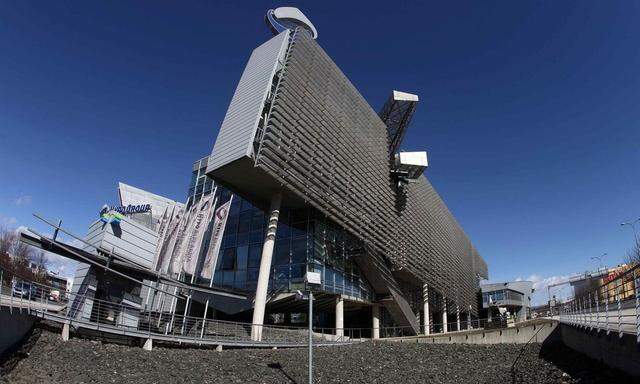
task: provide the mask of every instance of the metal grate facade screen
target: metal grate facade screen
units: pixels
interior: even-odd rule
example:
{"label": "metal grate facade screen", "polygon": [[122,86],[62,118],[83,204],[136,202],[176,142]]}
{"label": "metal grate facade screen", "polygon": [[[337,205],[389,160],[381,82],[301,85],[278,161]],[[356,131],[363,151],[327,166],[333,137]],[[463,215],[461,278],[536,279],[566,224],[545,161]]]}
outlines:
{"label": "metal grate facade screen", "polygon": [[486,265],[435,190],[424,176],[408,187],[406,195],[397,193],[390,176],[387,128],[377,114],[326,53],[307,33],[297,30],[292,34],[263,133],[258,139],[258,150],[255,156],[256,166],[264,170],[305,201],[354,234],[392,262],[394,269],[406,271],[420,282],[427,283],[451,300],[461,305],[476,307],[477,275],[487,277]]}

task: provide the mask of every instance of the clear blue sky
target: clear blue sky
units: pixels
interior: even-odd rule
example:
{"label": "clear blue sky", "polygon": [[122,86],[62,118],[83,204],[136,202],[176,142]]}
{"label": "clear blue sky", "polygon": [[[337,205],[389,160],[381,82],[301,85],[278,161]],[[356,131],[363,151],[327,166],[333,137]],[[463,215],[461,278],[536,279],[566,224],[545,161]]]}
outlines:
{"label": "clear blue sky", "polygon": [[[590,258],[608,252],[605,263],[618,263],[631,243],[631,232],[618,226],[621,221],[640,216],[638,166],[640,162],[640,48],[640,3],[631,1],[519,2],[501,1],[438,2],[400,5],[396,2],[297,2],[319,30],[319,42],[376,110],[393,89],[417,93],[422,98],[404,147],[408,150],[428,150],[430,162],[428,176],[490,266],[491,280],[561,276],[596,266]],[[45,229],[30,216],[35,211],[52,218],[63,218],[66,226],[82,235],[103,203],[115,203],[118,180],[176,199],[184,199],[193,160],[209,153],[235,86],[251,50],[270,36],[262,20],[266,8],[288,4],[265,2],[166,2],[6,1],[0,3],[0,165],[0,221],[5,224]]]}

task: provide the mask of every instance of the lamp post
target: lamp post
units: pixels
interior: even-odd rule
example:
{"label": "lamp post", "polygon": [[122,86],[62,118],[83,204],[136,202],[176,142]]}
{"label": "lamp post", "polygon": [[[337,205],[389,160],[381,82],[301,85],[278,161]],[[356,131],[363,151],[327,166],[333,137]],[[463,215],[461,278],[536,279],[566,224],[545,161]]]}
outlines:
{"label": "lamp post", "polygon": [[598,260],[599,267],[598,271],[603,268],[602,260],[607,254],[606,252],[599,256],[594,256],[590,258],[593,260]]}
{"label": "lamp post", "polygon": [[626,226],[630,226],[632,229],[636,243],[637,245],[639,242],[638,237],[635,226],[639,221],[640,223],[640,218],[637,219],[631,222],[622,222],[620,225],[621,227]]}
{"label": "lamp post", "polygon": [[308,271],[305,276],[305,280],[307,284],[308,292],[307,290],[306,295],[299,291],[296,294],[296,300],[309,300],[308,315],[308,379],[308,383],[313,384],[313,349],[312,351],[313,339],[313,298],[312,287],[319,286],[321,285],[321,274],[318,272],[314,272]]}

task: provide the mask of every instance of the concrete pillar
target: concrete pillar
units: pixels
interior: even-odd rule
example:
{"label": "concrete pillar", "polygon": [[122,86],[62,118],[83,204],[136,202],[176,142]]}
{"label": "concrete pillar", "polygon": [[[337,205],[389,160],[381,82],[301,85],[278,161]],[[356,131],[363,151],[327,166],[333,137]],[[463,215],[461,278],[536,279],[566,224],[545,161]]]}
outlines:
{"label": "concrete pillar", "polygon": [[471,315],[472,308],[470,304],[468,309],[467,316],[467,329],[473,329]]}
{"label": "concrete pillar", "polygon": [[336,333],[336,337],[339,338],[344,336],[344,299],[339,295],[336,299],[335,323]]}
{"label": "concrete pillar", "polygon": [[70,332],[69,323],[64,323],[63,326],[61,334],[61,337],[63,341],[68,341],[69,339]]}
{"label": "concrete pillar", "polygon": [[272,198],[270,209],[270,216],[264,244],[262,252],[253,313],[252,326],[252,332],[251,336],[253,341],[261,341],[262,337],[262,327],[264,320],[267,293],[272,259],[276,234],[280,208],[282,199],[282,195],[279,191]]}
{"label": "concrete pillar", "polygon": [[447,312],[447,308],[446,297],[443,297],[443,302],[442,319],[443,329],[443,333],[447,333],[448,331],[448,325]]}
{"label": "concrete pillar", "polygon": [[428,285],[424,283],[423,288],[423,313],[422,323],[425,336],[430,334],[430,317],[429,302]]}
{"label": "concrete pillar", "polygon": [[458,304],[456,304],[456,315],[457,327],[457,331],[460,331],[461,329],[461,322],[460,313],[460,309]]}
{"label": "concrete pillar", "polygon": [[150,338],[146,340],[143,346],[143,349],[147,351],[151,351],[152,350],[153,342],[151,338]]}
{"label": "concrete pillar", "polygon": [[372,338],[375,339],[379,339],[380,337],[380,307],[377,305],[373,305],[372,310]]}

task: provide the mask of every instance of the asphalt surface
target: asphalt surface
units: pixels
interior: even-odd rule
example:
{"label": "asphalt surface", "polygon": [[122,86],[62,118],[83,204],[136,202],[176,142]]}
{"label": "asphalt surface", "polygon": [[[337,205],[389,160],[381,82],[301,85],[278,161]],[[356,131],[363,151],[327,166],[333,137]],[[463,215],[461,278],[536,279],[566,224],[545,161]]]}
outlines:
{"label": "asphalt surface", "polygon": [[[307,383],[307,354],[305,349],[253,350],[226,350],[219,352],[209,349],[154,347],[153,351],[145,351],[138,347],[77,338],[62,342],[58,333],[37,328],[23,349],[4,361],[4,371],[0,381],[4,383],[247,383]],[[315,383],[593,383],[630,383],[630,379],[560,345],[531,344],[527,345],[448,345],[369,342],[350,346],[319,347],[314,350]]]}

